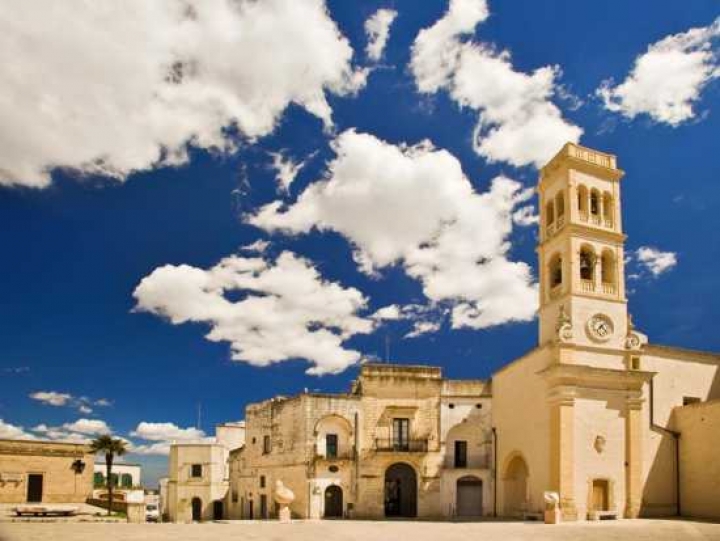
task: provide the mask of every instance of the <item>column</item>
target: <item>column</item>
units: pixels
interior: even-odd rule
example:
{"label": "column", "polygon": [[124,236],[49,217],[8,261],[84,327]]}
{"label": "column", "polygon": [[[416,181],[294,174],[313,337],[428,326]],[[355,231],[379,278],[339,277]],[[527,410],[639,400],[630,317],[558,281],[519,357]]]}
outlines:
{"label": "column", "polygon": [[627,399],[626,408],[625,440],[626,482],[626,505],[624,513],[625,518],[638,518],[642,502],[642,469],[643,465],[642,456],[642,430],[643,426],[642,411],[643,398],[635,396]]}
{"label": "column", "polygon": [[552,393],[550,399],[550,490],[557,491],[560,496],[560,506],[563,521],[577,520],[577,512],[574,500],[574,419],[575,415],[574,402],[574,390],[559,390]]}

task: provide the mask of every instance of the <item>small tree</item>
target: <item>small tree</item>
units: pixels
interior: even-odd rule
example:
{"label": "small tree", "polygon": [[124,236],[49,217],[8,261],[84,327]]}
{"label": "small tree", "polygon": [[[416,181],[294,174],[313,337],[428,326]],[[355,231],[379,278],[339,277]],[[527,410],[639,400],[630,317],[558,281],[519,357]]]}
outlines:
{"label": "small tree", "polygon": [[91,442],[91,450],[94,454],[105,453],[106,473],[106,483],[108,491],[108,515],[111,514],[113,499],[113,490],[114,486],[112,475],[112,469],[113,461],[115,456],[121,456],[125,454],[127,450],[126,444],[122,439],[113,438],[109,435],[101,435]]}

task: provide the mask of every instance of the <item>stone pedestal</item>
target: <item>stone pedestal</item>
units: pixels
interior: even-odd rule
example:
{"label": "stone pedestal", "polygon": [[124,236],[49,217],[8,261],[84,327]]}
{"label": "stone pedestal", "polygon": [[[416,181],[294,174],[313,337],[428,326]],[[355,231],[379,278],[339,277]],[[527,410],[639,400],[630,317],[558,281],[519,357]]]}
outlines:
{"label": "stone pedestal", "polygon": [[287,505],[282,507],[281,508],[278,514],[278,516],[279,522],[284,523],[290,523],[291,521],[291,512],[288,506]]}
{"label": "stone pedestal", "polygon": [[144,503],[127,503],[127,508],[126,512],[127,516],[127,523],[146,523],[146,507]]}
{"label": "stone pedestal", "polygon": [[545,524],[557,524],[561,522],[561,511],[557,508],[552,509],[546,509],[544,513],[544,520]]}

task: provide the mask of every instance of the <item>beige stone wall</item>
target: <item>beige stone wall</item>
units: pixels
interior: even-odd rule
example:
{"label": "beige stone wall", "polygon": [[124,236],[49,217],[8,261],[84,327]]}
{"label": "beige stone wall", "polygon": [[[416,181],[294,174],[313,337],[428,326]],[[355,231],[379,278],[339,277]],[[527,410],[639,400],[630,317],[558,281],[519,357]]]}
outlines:
{"label": "beige stone wall", "polygon": [[492,380],[493,398],[492,403],[493,423],[497,431],[497,511],[499,516],[508,516],[518,511],[513,509],[508,509],[506,494],[509,488],[507,469],[510,460],[515,456],[522,456],[529,469],[529,475],[527,487],[527,507],[531,510],[540,510],[543,505],[543,491],[548,490],[550,486],[550,411],[548,405],[547,386],[537,373],[549,365],[553,356],[552,348],[547,347],[534,350],[523,358],[505,367],[495,374]]}
{"label": "beige stone wall", "polygon": [[720,446],[720,399],[707,402],[674,408],[671,425],[673,429],[681,433],[680,446],[680,484],[681,508],[683,516],[720,520],[720,461],[718,457]]}
{"label": "beige stone wall", "polygon": [[[202,506],[201,520],[212,520],[214,501],[222,501],[224,506],[227,498],[228,487],[227,468],[228,451],[224,446],[210,443],[200,443],[194,444],[184,443],[171,446],[169,461],[168,500],[168,511],[171,522],[190,522],[192,518],[192,498],[200,498]],[[198,478],[191,475],[191,468],[193,464],[202,464],[202,476]]]}
{"label": "beige stone wall", "polygon": [[[720,356],[705,354],[700,352],[660,346],[649,344],[641,356],[641,369],[657,373],[653,378],[654,394],[654,423],[666,428],[670,422],[673,409],[683,405],[683,397],[694,397],[704,401],[709,399],[720,398]],[[672,436],[661,430],[650,430],[650,394],[649,385],[644,389],[645,407],[643,412],[645,431],[643,450],[644,459],[643,476],[643,505],[641,513],[645,516],[663,516],[676,514],[676,505],[675,444]]]}
{"label": "beige stone wall", "polygon": [[[32,441],[0,440],[0,503],[25,503],[27,498],[27,484],[28,474],[43,474],[43,503],[83,503],[92,493],[92,486],[94,462],[94,456],[88,453],[87,446],[78,444]],[[82,474],[76,474],[71,465],[79,459],[86,463]]]}

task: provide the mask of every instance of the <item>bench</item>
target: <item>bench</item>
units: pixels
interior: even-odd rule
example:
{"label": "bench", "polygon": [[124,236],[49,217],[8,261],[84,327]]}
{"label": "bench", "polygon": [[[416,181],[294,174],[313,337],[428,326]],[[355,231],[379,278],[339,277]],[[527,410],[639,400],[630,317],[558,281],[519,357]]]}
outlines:
{"label": "bench", "polygon": [[58,516],[71,516],[76,514],[79,508],[75,506],[56,506],[34,505],[27,505],[23,506],[18,506],[12,509],[17,516],[25,516],[29,515],[34,516],[47,516],[51,515]]}

